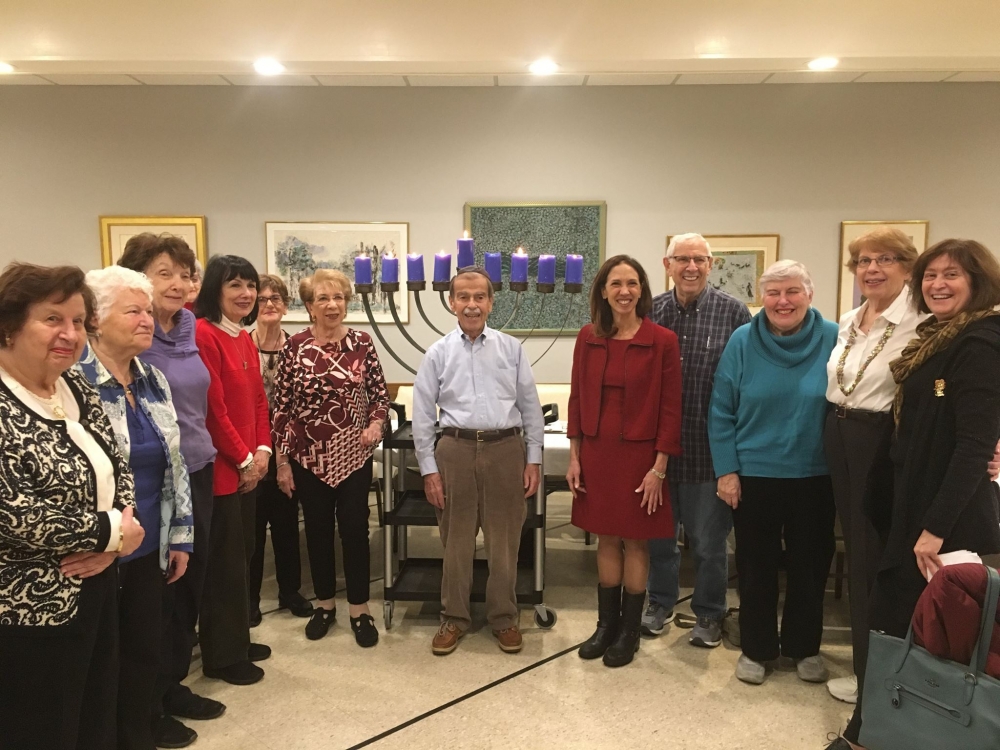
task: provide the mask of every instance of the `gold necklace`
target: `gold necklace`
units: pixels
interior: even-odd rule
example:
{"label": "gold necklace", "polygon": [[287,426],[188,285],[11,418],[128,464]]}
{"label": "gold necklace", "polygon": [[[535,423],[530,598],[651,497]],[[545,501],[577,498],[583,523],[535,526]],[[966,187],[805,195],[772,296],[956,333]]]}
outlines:
{"label": "gold necklace", "polygon": [[853,323],[850,327],[849,334],[844,350],[839,359],[836,371],[838,387],[845,396],[849,397],[853,392],[861,380],[868,366],[883,349],[896,327],[896,323],[889,323],[880,339],[871,353],[860,368],[853,383],[847,388],[844,384],[844,369],[847,357],[856,340],[857,331]]}

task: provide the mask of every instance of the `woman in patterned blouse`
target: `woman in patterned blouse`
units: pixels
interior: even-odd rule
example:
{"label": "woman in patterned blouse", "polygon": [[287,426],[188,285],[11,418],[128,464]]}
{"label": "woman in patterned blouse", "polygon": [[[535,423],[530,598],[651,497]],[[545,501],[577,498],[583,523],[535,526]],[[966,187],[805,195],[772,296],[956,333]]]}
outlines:
{"label": "woman in patterned blouse", "polygon": [[299,289],[314,321],[313,325],[289,338],[282,352],[274,385],[273,433],[279,486],[290,498],[295,491],[302,505],[312,578],[317,599],[315,612],[306,627],[306,637],[315,641],[325,636],[335,617],[336,570],[334,552],[335,520],[342,542],[350,621],[357,643],[364,647],[375,646],[379,637],[368,607],[370,571],[368,531],[368,497],[372,476],[372,454],[386,423],[389,400],[383,373],[370,336],[344,325],[352,285],[341,272],[321,269]]}

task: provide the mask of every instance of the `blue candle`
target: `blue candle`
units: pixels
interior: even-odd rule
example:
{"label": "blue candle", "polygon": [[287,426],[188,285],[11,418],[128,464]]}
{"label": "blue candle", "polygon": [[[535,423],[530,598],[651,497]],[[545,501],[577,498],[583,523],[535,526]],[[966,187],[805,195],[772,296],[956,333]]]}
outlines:
{"label": "blue candle", "polygon": [[355,284],[371,284],[373,283],[371,258],[366,255],[360,255],[355,258]]}
{"label": "blue candle", "polygon": [[501,282],[502,274],[501,253],[485,253],[485,269],[490,278],[492,283],[497,284]]}
{"label": "blue candle", "polygon": [[459,269],[475,265],[475,249],[474,240],[470,238],[466,230],[464,237],[457,240],[458,253],[457,260],[457,268]]}
{"label": "blue candle", "polygon": [[451,254],[442,252],[435,255],[434,272],[434,282],[449,282],[451,275]]}
{"label": "blue candle", "polygon": [[381,265],[382,273],[382,283],[398,283],[399,277],[399,270],[398,259],[393,256],[383,256]]}
{"label": "blue candle", "polygon": [[528,276],[528,257],[523,248],[519,247],[515,253],[511,255],[511,266],[510,281],[513,283],[526,283]]}
{"label": "blue candle", "polygon": [[570,284],[583,284],[583,255],[568,254],[566,258],[565,283]]}
{"label": "blue candle", "polygon": [[537,280],[539,284],[555,284],[555,255],[540,255],[538,259],[538,271]]}
{"label": "blue candle", "polygon": [[422,254],[409,254],[407,257],[407,277],[408,281],[425,281],[424,270],[424,264]]}

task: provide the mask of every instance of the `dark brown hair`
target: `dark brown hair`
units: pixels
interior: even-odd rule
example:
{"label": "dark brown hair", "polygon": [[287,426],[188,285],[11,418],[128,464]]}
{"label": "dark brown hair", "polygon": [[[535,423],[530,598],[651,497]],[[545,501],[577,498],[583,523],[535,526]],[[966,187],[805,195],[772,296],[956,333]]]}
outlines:
{"label": "dark brown hair", "polygon": [[278,293],[286,305],[289,303],[289,296],[287,287],[285,283],[279,276],[271,274],[260,274],[259,281],[258,294],[266,289],[270,289]]}
{"label": "dark brown hair", "polygon": [[86,312],[85,324],[88,332],[93,331],[93,323],[96,304],[93,293],[86,285],[84,272],[76,266],[66,266],[48,267],[16,262],[8,265],[0,276],[0,348],[7,348],[9,338],[19,332],[27,321],[30,307],[54,297],[55,303],[62,303],[78,293],[83,296]]}
{"label": "dark brown hair", "polygon": [[455,291],[455,282],[458,277],[465,275],[479,275],[486,279],[487,284],[488,296],[492,300],[494,296],[494,290],[491,278],[484,268],[476,266],[467,266],[457,270],[455,275],[449,280],[449,297],[453,298]]}
{"label": "dark brown hair", "polygon": [[130,237],[117,264],[144,274],[146,269],[160,254],[166,253],[174,262],[187,268],[193,276],[196,272],[195,261],[195,255],[185,240],[178,236],[167,233],[157,235],[147,232]]}
{"label": "dark brown hair", "polygon": [[968,305],[961,312],[973,312],[990,309],[1000,304],[1000,263],[986,247],[977,241],[960,239],[946,239],[934,245],[918,257],[913,269],[910,283],[912,296],[920,313],[927,313],[931,312],[924,299],[922,289],[923,276],[929,264],[945,254],[963,269],[970,277],[971,295]]}
{"label": "dark brown hair", "polygon": [[646,272],[638,261],[627,255],[616,255],[604,262],[594,279],[590,292],[590,308],[594,334],[599,337],[608,338],[613,336],[617,331],[613,322],[613,316],[610,304],[603,297],[601,292],[606,284],[612,270],[618,265],[625,264],[635,270],[638,276],[641,288],[641,293],[635,309],[637,317],[642,318],[646,317],[652,310],[652,297]]}

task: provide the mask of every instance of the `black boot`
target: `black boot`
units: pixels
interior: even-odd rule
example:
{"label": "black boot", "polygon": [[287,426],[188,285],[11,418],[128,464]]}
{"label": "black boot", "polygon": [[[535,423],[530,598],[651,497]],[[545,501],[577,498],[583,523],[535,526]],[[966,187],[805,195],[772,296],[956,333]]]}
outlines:
{"label": "black boot", "polygon": [[635,594],[625,591],[622,598],[621,621],[617,637],[604,654],[603,661],[606,666],[613,667],[623,666],[631,662],[639,648],[640,636],[640,623],[646,595],[645,591]]}
{"label": "black boot", "polygon": [[599,618],[596,631],[579,649],[579,656],[584,659],[595,659],[602,657],[617,635],[621,611],[622,586],[616,586],[608,587],[598,586]]}

